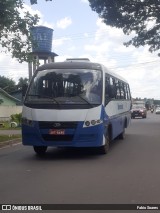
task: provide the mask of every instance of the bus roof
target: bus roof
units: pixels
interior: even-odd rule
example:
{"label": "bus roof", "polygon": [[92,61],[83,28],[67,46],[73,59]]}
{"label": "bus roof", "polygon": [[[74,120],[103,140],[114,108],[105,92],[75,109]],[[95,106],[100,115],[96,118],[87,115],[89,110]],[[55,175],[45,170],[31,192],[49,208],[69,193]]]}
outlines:
{"label": "bus roof", "polygon": [[105,66],[99,63],[96,63],[92,62],[85,60],[87,61],[80,61],[74,60],[76,61],[72,60],[74,61],[70,60],[67,60],[69,61],[59,62],[48,63],[43,65],[39,67],[38,67],[36,71],[41,71],[49,69],[88,69],[101,70],[106,73],[107,73],[112,76],[121,80],[122,81],[127,82],[124,78],[113,72],[108,70]]}
{"label": "bus roof", "polygon": [[37,71],[41,71],[47,69],[95,69],[100,70],[102,69],[100,64],[96,63],[94,63],[87,61],[71,61],[67,60],[69,61],[60,62],[56,62],[45,64],[41,66],[37,69]]}

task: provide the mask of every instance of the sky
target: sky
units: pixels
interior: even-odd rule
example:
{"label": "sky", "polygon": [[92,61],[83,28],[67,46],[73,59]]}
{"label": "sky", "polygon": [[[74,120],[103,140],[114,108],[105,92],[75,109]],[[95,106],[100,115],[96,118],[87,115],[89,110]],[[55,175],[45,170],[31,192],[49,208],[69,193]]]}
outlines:
{"label": "sky", "polygon": [[[38,14],[40,18],[39,25],[45,26],[53,29],[52,51],[59,55],[55,59],[55,61],[63,61],[67,58],[89,58],[91,61],[101,63],[106,66],[110,70],[120,75],[128,81],[130,85],[132,98],[149,98],[160,99],[160,58],[156,55],[159,53],[150,53],[147,46],[145,47],[136,48],[132,46],[128,47],[124,47],[123,43],[129,40],[132,37],[124,35],[122,30],[105,25],[99,17],[97,13],[91,10],[88,0],[54,0],[46,2],[45,0],[38,0],[38,4],[34,5],[30,5],[30,0],[25,0],[25,8],[34,14]],[[0,52],[0,75],[11,78],[17,82],[20,77],[28,77],[28,64],[24,62],[22,64],[16,61],[16,59],[12,59],[9,53],[5,54]]]}

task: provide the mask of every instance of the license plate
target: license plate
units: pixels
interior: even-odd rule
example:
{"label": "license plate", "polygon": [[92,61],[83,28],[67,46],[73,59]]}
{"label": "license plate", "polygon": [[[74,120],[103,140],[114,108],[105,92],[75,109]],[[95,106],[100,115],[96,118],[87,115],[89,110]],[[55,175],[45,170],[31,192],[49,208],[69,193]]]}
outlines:
{"label": "license plate", "polygon": [[65,130],[63,129],[57,129],[59,130],[55,129],[51,129],[49,132],[50,135],[65,135]]}

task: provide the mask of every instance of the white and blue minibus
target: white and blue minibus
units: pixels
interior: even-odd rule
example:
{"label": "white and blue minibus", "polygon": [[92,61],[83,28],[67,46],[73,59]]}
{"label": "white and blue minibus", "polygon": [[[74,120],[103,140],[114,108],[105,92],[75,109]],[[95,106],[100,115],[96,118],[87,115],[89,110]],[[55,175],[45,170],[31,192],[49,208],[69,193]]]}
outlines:
{"label": "white and blue minibus", "polygon": [[129,125],[131,118],[131,98],[129,84],[125,79],[110,71],[104,66],[98,63],[93,63],[89,61],[71,59],[63,62],[56,62],[40,66],[35,72],[26,93],[22,114],[22,144],[32,146],[37,154],[40,155],[44,154],[49,146],[56,147],[97,147],[100,152],[104,154],[108,152],[110,142],[118,137],[122,139],[124,138],[125,130]]}

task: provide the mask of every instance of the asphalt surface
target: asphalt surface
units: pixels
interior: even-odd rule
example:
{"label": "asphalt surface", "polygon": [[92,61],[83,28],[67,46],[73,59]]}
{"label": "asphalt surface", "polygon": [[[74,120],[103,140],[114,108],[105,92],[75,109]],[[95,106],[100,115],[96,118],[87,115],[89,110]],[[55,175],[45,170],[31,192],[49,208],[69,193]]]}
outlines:
{"label": "asphalt surface", "polygon": [[[44,158],[40,158],[36,156],[32,148],[19,145],[0,149],[0,203],[14,203],[21,204],[25,203],[40,204],[108,204],[158,204],[160,200],[160,169],[159,165],[160,159],[160,115],[148,113],[147,119],[133,119],[131,126],[127,129],[125,140],[117,140],[112,143],[109,153],[106,155],[100,155],[92,150],[73,150],[49,148]],[[73,211],[66,212],[92,212],[96,213],[107,212],[98,210],[94,211]],[[120,211],[106,211],[111,213],[122,212],[134,212],[132,211]],[[53,211],[55,212],[65,212],[67,211]],[[142,211],[133,211],[137,213]],[[155,211],[146,211],[150,213]]]}
{"label": "asphalt surface", "polygon": [[21,130],[15,130],[17,129],[13,130],[2,130],[1,128],[0,133],[0,135],[12,135],[21,134]]}

